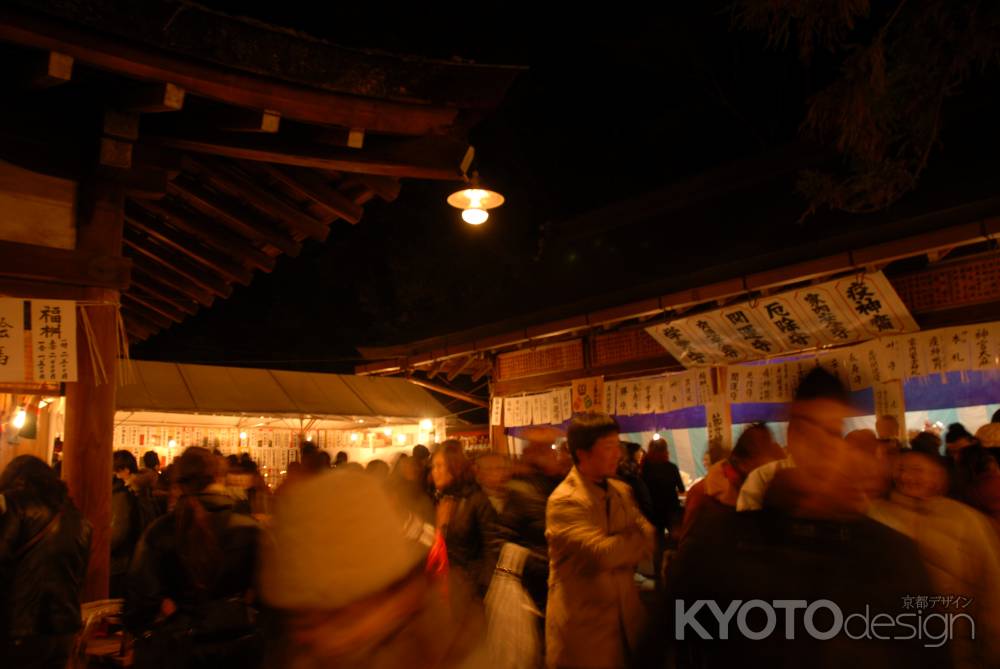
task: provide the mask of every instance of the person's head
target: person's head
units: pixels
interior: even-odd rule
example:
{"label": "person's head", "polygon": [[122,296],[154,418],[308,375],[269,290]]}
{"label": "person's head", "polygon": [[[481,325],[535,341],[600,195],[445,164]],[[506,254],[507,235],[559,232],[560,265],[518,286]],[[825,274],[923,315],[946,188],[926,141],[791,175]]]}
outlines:
{"label": "person's head", "polygon": [[399,456],[392,469],[392,477],[394,481],[402,480],[412,483],[420,483],[422,476],[422,471],[417,465],[415,460],[410,456],[404,453]]}
{"label": "person's head", "polygon": [[649,442],[645,459],[645,463],[654,464],[669,462],[670,459],[668,442],[662,438],[655,438]]}
{"label": "person's head", "polygon": [[344,451],[338,451],[335,457],[334,464],[335,467],[338,467],[348,462],[348,454]]}
{"label": "person's head", "polygon": [[13,459],[0,475],[0,495],[24,494],[54,511],[59,509],[69,499],[65,483],[60,480],[55,470],[39,458],[29,455],[22,455]]}
{"label": "person's head", "polygon": [[949,451],[954,450],[959,450],[971,444],[975,437],[960,423],[953,423],[949,425],[945,434],[945,443]]}
{"label": "person's head", "polygon": [[440,444],[431,458],[431,475],[435,488],[440,491],[466,484],[474,480],[474,472],[472,463],[466,456],[460,441],[453,439],[449,439]]}
{"label": "person's head", "polygon": [[425,467],[430,458],[430,451],[426,445],[418,444],[412,448],[412,457],[420,467]]}
{"label": "person's head", "polygon": [[558,449],[552,444],[537,442],[531,442],[524,447],[521,457],[521,463],[549,477],[555,477],[563,473],[563,468],[560,461]]}
{"label": "person's head", "polygon": [[626,459],[637,464],[641,462],[644,454],[640,444],[633,442],[621,442],[621,444],[624,449]]}
{"label": "person's head", "polygon": [[843,420],[854,413],[851,407],[847,391],[837,377],[820,367],[816,367],[805,376],[798,387],[789,411],[788,450],[799,465],[814,459],[832,457],[837,447],[843,445]]}
{"label": "person's head", "polygon": [[1000,423],[1000,409],[998,409],[998,410],[994,412],[991,419],[991,423]]}
{"label": "person's head", "polygon": [[[304,471],[310,474],[314,474],[324,469],[328,468],[329,456],[324,452],[319,450],[317,446],[310,442],[303,442],[300,446],[300,460]],[[326,459],[324,459],[323,455],[326,455]]]}
{"label": "person's head", "polygon": [[332,464],[330,454],[326,451],[320,450],[317,455],[319,464],[319,470],[324,471],[331,468]]}
{"label": "person's head", "polygon": [[983,476],[994,475],[1000,471],[1000,465],[989,449],[979,443],[975,443],[963,449],[959,454],[958,467],[960,477],[968,482],[972,482]]}
{"label": "person's head", "polygon": [[144,453],[142,459],[144,467],[154,471],[158,471],[160,467],[160,460],[158,454],[154,451],[151,450]]}
{"label": "person's head", "polygon": [[380,480],[384,480],[388,478],[390,471],[389,465],[384,461],[380,459],[373,459],[366,464],[365,473],[374,477]]}
{"label": "person's head", "polygon": [[130,452],[126,450],[119,450],[114,452],[113,457],[113,472],[116,477],[127,482],[132,476],[138,472],[138,465],[135,456]]}
{"label": "person's head", "polygon": [[180,494],[174,509],[176,519],[174,539],[181,566],[196,588],[206,590],[212,587],[218,576],[223,560],[223,554],[217,534],[199,497],[210,486],[220,481],[223,471],[222,460],[207,449],[200,447],[188,447],[173,464],[172,483]]}
{"label": "person's head", "polygon": [[476,478],[481,487],[489,491],[500,491],[510,478],[511,472],[510,464],[507,459],[493,453],[482,455],[476,459],[475,464]]}
{"label": "person's head", "polygon": [[607,414],[593,413],[586,413],[574,416],[566,432],[571,456],[578,470],[584,477],[594,481],[602,482],[607,478],[615,475],[620,457],[619,434],[620,430],[617,422]]}
{"label": "person's head", "polygon": [[175,461],[173,471],[173,483],[179,487],[182,494],[187,495],[194,495],[202,492],[210,485],[218,481],[223,474],[220,460],[208,449],[193,446],[186,449],[179,458]]}
{"label": "person's head", "polygon": [[900,430],[898,420],[893,415],[882,415],[877,418],[875,431],[879,439],[889,439],[898,438]]}
{"label": "person's head", "polygon": [[926,431],[922,431],[910,440],[910,446],[911,450],[926,453],[930,455],[940,455],[941,440],[936,434]]}
{"label": "person's head", "polygon": [[948,477],[947,470],[940,455],[910,449],[903,451],[900,455],[894,477],[895,488],[901,494],[918,499],[928,499],[946,494],[948,485]]}
{"label": "person's head", "polygon": [[744,429],[729,455],[729,463],[744,477],[748,476],[752,471],[767,463],[784,458],[784,451],[776,442],[769,428],[763,424],[754,424]]}

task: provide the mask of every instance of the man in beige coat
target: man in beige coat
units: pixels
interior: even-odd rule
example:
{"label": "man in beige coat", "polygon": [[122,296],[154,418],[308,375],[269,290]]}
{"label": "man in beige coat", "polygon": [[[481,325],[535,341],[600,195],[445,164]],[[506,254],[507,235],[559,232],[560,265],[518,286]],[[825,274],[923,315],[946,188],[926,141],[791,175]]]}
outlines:
{"label": "man in beige coat", "polygon": [[546,613],[546,664],[552,669],[624,667],[635,650],[643,627],[643,606],[639,599],[634,579],[636,564],[653,553],[654,529],[641,514],[627,485],[611,478],[615,474],[620,454],[618,425],[611,417],[600,414],[585,414],[575,418],[568,429],[568,444],[575,467],[550,497],[547,504],[546,525],[550,565],[549,588]]}

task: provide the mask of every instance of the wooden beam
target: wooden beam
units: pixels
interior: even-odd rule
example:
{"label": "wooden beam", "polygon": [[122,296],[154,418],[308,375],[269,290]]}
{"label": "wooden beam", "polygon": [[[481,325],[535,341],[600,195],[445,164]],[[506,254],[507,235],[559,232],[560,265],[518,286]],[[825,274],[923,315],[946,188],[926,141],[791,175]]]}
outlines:
{"label": "wooden beam", "polygon": [[69,82],[72,76],[74,60],[71,56],[55,51],[49,51],[44,53],[34,54],[28,59],[27,68],[25,79],[31,88],[42,89]]}
{"label": "wooden beam", "polygon": [[133,267],[133,271],[137,278],[146,285],[159,284],[167,287],[205,307],[211,307],[215,297],[208,291],[196,286],[174,270],[158,261],[149,259],[145,256],[138,256]]}
{"label": "wooden beam", "polygon": [[136,164],[165,170],[168,174],[170,179],[174,179],[180,174],[183,155],[180,151],[138,142],[133,149],[133,160]]}
{"label": "wooden beam", "polygon": [[123,318],[127,332],[133,340],[142,341],[147,339],[156,334],[157,330],[136,318],[130,313],[123,309]]}
{"label": "wooden beam", "polygon": [[266,110],[262,111],[229,107],[224,111],[217,112],[211,116],[212,122],[219,128],[223,130],[237,132],[278,133],[280,126],[281,114],[275,111]]}
{"label": "wooden beam", "polygon": [[261,165],[262,170],[270,177],[291,191],[298,197],[308,200],[330,213],[331,217],[327,222],[332,222],[333,218],[342,218],[352,224],[358,223],[363,213],[363,209],[326,182],[319,174],[313,171],[294,167],[281,167],[265,163]]}
{"label": "wooden beam", "polygon": [[130,142],[111,137],[102,137],[100,141],[99,152],[99,164],[103,166],[124,169],[131,169],[133,144]]}
{"label": "wooden beam", "polygon": [[147,295],[151,298],[155,299],[189,315],[195,315],[198,310],[196,305],[191,301],[179,295],[155,281],[150,277],[145,277],[141,281],[138,276],[133,276],[129,292],[135,294],[136,292]]}
{"label": "wooden beam", "polygon": [[434,366],[427,372],[427,376],[428,380],[433,380],[442,370],[445,364],[445,360],[441,360],[434,364]]}
{"label": "wooden beam", "polygon": [[147,298],[132,292],[127,292],[122,294],[121,298],[123,304],[129,304],[141,312],[145,312],[150,315],[150,319],[164,327],[168,327],[175,322],[180,322],[185,319],[185,315]]}
{"label": "wooden beam", "polygon": [[166,196],[169,175],[166,171],[154,168],[148,168],[138,167],[133,164],[132,168],[126,171],[114,171],[109,178],[121,184],[125,191],[126,196],[142,200],[158,200]]}
{"label": "wooden beam", "polygon": [[65,284],[121,289],[128,286],[131,263],[127,259],[88,251],[60,249],[0,240],[0,276]]}
{"label": "wooden beam", "polygon": [[121,112],[116,110],[107,109],[104,113],[103,122],[103,132],[105,135],[134,142],[139,136],[139,114]]}
{"label": "wooden beam", "polygon": [[158,202],[135,202],[134,204],[166,220],[174,227],[213,248],[265,272],[271,272],[275,265],[275,259],[252,245],[243,237],[235,234],[215,220],[196,211],[183,208],[169,198]]}
{"label": "wooden beam", "polygon": [[475,356],[468,356],[461,363],[456,365],[446,376],[447,381],[452,381],[467,370],[471,366],[472,366],[477,359]]}
{"label": "wooden beam", "polygon": [[355,174],[353,178],[365,185],[383,200],[391,202],[397,199],[401,189],[401,185],[399,180],[395,178],[361,174]]}
{"label": "wooden beam", "polygon": [[480,368],[471,375],[471,381],[474,383],[482,379],[483,377],[492,372],[493,364],[488,360],[483,360]]}
{"label": "wooden beam", "polygon": [[419,379],[412,377],[407,377],[407,381],[411,383],[448,396],[458,399],[478,407],[487,408],[489,405],[488,401],[478,397]]}
{"label": "wooden beam", "polygon": [[468,146],[446,137],[402,141],[362,150],[336,148],[277,136],[257,135],[241,135],[221,136],[217,133],[191,133],[143,137],[143,141],[181,150],[237,159],[384,176],[456,181],[462,178],[460,166]]}
{"label": "wooden beam", "polygon": [[174,253],[165,247],[155,244],[130,228],[126,228],[124,236],[124,242],[127,247],[171,269],[196,285],[220,297],[230,297],[233,287],[216,274],[197,266]]}
{"label": "wooden beam", "polygon": [[337,93],[282,82],[173,55],[150,48],[134,47],[113,36],[103,37],[70,25],[40,18],[9,6],[1,6],[0,11],[0,40],[38,49],[56,50],[90,66],[139,80],[171,82],[196,95],[246,108],[275,110],[284,117],[317,124],[367,129],[373,132],[415,136],[442,131],[453,123],[459,113],[457,108],[381,100]]}
{"label": "wooden beam", "polygon": [[309,214],[284,201],[245,175],[221,161],[210,159],[187,159],[184,164],[185,169],[209,181],[216,187],[241,199],[279,221],[284,223],[295,232],[319,241],[325,241],[329,233],[329,227]]}
{"label": "wooden beam", "polygon": [[117,106],[124,111],[143,113],[155,113],[179,111],[184,107],[185,90],[181,87],[171,83],[155,83],[139,85],[121,94],[117,101]]}
{"label": "wooden beam", "polygon": [[294,257],[299,254],[301,247],[299,243],[282,234],[274,225],[232,199],[216,193],[189,178],[180,177],[169,184],[168,192],[183,200],[189,205],[216,218],[230,228],[247,238],[257,242],[269,244],[284,253]]}
{"label": "wooden beam", "polygon": [[134,207],[126,209],[126,221],[132,226],[162,244],[203,265],[209,269],[243,285],[248,285],[252,279],[252,273],[241,265],[220,254],[197,243],[141,210]]}
{"label": "wooden beam", "polygon": [[122,306],[127,306],[130,313],[140,317],[146,322],[150,323],[160,329],[167,329],[173,325],[173,321],[166,317],[130,298],[127,294],[122,294]]}

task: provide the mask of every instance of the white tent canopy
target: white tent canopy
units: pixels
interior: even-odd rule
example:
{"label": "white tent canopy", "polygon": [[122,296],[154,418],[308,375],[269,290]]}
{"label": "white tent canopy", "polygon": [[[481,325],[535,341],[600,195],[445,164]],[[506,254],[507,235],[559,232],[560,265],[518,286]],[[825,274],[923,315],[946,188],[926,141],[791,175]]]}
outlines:
{"label": "white tent canopy", "polygon": [[224,367],[144,361],[133,361],[120,369],[124,384],[117,389],[117,411],[154,412],[176,412],[205,414],[332,417],[386,417],[421,419],[446,417],[449,411],[427,391],[400,378],[343,375],[322,373]]}

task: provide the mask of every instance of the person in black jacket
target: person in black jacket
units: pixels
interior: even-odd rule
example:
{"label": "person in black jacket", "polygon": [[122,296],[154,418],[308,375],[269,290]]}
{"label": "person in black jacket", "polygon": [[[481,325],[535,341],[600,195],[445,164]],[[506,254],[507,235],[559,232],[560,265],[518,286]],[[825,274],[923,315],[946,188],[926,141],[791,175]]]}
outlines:
{"label": "person in black jacket", "polygon": [[652,515],[651,522],[660,530],[674,527],[680,521],[680,506],[678,494],[685,492],[685,487],[678,468],[669,458],[668,443],[663,439],[654,439],[649,444],[648,451],[642,466],[642,479],[645,483],[652,501]]}
{"label": "person in black jacket", "polygon": [[484,595],[489,584],[496,558],[493,539],[496,530],[497,514],[486,495],[476,482],[472,465],[463,452],[461,443],[456,440],[445,440],[435,452],[431,461],[431,474],[436,490],[436,527],[443,536],[450,568],[461,570],[471,585],[478,590],[480,596]]}
{"label": "person in black jacket", "polygon": [[0,476],[0,658],[5,669],[31,667],[61,669],[65,666],[72,648],[74,636],[81,624],[80,594],[88,563],[92,530],[70,499],[65,485],[48,465],[33,456],[23,455],[14,459]]}
{"label": "person in black jacket", "polygon": [[129,575],[124,615],[126,625],[137,638],[135,667],[235,667],[250,669],[259,663],[260,642],[255,623],[255,611],[250,605],[258,558],[259,527],[252,517],[233,511],[234,500],[224,493],[222,461],[206,449],[191,446],[175,463],[173,473],[180,495],[173,512],[156,520],[143,536],[137,548]]}

